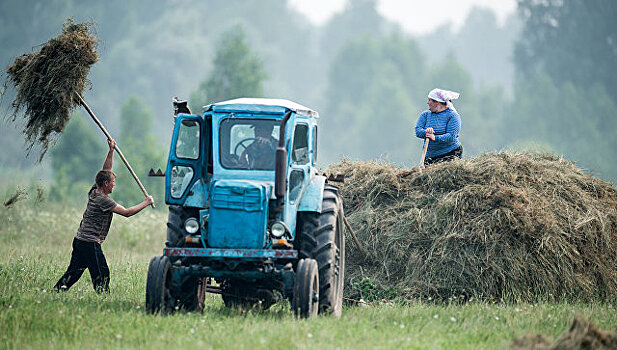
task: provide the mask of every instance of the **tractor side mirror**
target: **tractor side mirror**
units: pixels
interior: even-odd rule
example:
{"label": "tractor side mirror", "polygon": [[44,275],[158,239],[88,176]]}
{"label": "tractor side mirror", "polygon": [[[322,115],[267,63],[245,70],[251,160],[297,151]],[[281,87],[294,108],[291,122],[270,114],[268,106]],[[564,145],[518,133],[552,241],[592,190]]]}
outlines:
{"label": "tractor side mirror", "polygon": [[191,114],[191,112],[188,106],[188,101],[186,100],[180,100],[176,97],[174,97],[172,102],[173,104],[174,112],[174,116],[176,116],[180,113],[184,113]]}

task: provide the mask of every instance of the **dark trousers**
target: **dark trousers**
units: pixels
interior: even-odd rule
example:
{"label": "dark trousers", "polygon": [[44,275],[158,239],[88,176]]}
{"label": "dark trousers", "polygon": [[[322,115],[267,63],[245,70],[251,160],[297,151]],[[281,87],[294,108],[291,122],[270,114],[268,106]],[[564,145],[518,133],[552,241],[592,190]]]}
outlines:
{"label": "dark trousers", "polygon": [[459,146],[459,147],[445,154],[431,158],[426,158],[424,162],[424,166],[440,162],[449,161],[453,160],[455,157],[462,158],[463,150],[462,146]]}
{"label": "dark trousers", "polygon": [[86,268],[88,269],[90,274],[95,291],[99,292],[109,292],[109,286],[110,272],[100,244],[95,242],[87,242],[74,238],[72,245],[73,249],[69,266],[66,272],[59,280],[53,288],[58,291],[66,291],[79,280]]}

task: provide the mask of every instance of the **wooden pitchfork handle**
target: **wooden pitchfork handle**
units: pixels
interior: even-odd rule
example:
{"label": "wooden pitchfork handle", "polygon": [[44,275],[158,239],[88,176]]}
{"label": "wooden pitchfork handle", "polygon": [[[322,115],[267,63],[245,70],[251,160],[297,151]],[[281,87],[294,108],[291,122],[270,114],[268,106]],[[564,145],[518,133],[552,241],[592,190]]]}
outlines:
{"label": "wooden pitchfork handle", "polygon": [[[145,196],[148,197],[149,195],[130,165],[118,146],[116,143],[115,150],[118,154],[135,180]],[[94,114],[83,98],[80,94],[76,94],[78,97],[82,106],[86,109],[88,113],[103,132],[110,141],[112,138],[111,136],[99,120]],[[154,202],[150,205],[155,208]]]}
{"label": "wooden pitchfork handle", "polygon": [[363,248],[358,239],[355,233],[351,227],[346,217],[344,215],[343,217],[344,223],[351,235],[357,247],[363,256],[363,257],[367,257],[369,255],[368,254],[364,248]]}
{"label": "wooden pitchfork handle", "polygon": [[420,168],[424,168],[425,167],[424,162],[425,160],[428,147],[428,145],[430,140],[427,136],[427,138],[425,138],[425,143],[424,145],[422,157],[421,156]]}

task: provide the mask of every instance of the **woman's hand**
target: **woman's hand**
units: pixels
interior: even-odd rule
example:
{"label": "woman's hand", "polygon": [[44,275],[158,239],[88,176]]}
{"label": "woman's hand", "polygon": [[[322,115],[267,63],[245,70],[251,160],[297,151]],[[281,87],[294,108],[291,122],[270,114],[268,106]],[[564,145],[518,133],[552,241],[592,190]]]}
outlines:
{"label": "woman's hand", "polygon": [[432,127],[428,127],[425,132],[425,136],[433,141],[435,141],[434,129]]}

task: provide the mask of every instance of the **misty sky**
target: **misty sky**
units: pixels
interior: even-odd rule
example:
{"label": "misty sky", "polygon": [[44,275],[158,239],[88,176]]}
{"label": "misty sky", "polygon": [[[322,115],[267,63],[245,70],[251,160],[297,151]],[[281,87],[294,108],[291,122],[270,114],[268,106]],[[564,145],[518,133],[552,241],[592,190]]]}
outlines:
{"label": "misty sky", "polygon": [[[386,18],[398,23],[408,32],[412,34],[425,34],[431,31],[443,23],[453,23],[455,30],[459,28],[467,16],[470,9],[475,6],[489,8],[497,14],[499,21],[503,21],[507,16],[516,10],[516,0],[435,0],[431,1],[385,0],[378,0],[378,11]],[[323,23],[336,13],[342,10],[349,0],[289,0],[290,5],[305,15],[314,23],[318,25]]]}

